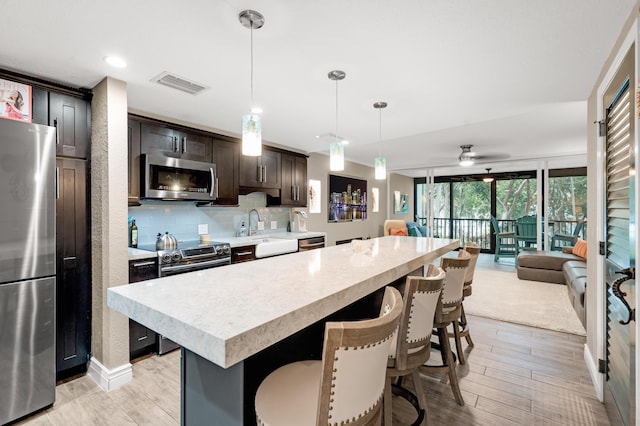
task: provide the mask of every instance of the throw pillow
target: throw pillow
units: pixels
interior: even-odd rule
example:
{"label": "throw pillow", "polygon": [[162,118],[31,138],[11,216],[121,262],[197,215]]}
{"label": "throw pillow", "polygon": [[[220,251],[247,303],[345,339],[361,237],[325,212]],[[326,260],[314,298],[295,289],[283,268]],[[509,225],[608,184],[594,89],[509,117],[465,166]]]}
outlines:
{"label": "throw pillow", "polygon": [[584,240],[579,239],[573,248],[572,253],[575,255],[583,258],[586,259],[587,255],[587,242]]}
{"label": "throw pillow", "polygon": [[390,235],[403,236],[408,236],[408,230],[405,228],[400,228],[396,229],[389,229]]}
{"label": "throw pillow", "polygon": [[416,237],[420,237],[424,236],[420,231],[419,227],[418,227],[417,223],[413,222],[406,222],[409,237],[410,236]]}
{"label": "throw pillow", "polygon": [[427,227],[425,226],[419,226],[418,229],[420,230],[422,238],[427,236]]}

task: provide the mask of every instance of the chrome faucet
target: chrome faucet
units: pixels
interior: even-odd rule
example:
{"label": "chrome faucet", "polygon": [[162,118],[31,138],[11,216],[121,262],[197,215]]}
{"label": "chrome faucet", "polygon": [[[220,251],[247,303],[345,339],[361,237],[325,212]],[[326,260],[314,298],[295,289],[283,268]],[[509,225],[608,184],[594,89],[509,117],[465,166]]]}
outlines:
{"label": "chrome faucet", "polygon": [[255,212],[258,222],[262,221],[261,217],[259,213],[256,209],[251,209],[249,212],[248,216],[249,228],[249,232],[248,230],[249,236],[251,236],[258,232],[258,224],[256,224],[256,228],[255,231],[253,230],[251,217],[252,219],[252,213]]}

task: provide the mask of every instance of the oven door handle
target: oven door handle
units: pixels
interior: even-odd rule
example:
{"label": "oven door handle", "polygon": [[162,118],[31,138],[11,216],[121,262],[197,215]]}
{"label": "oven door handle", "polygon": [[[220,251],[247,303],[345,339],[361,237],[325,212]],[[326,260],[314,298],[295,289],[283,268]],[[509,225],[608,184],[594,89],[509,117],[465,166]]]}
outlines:
{"label": "oven door handle", "polygon": [[231,257],[226,257],[222,259],[216,259],[214,260],[195,263],[184,265],[167,266],[161,267],[161,274],[167,272],[174,272],[187,270],[192,269],[194,270],[199,269],[205,269],[201,267],[210,267],[229,264],[231,263]]}

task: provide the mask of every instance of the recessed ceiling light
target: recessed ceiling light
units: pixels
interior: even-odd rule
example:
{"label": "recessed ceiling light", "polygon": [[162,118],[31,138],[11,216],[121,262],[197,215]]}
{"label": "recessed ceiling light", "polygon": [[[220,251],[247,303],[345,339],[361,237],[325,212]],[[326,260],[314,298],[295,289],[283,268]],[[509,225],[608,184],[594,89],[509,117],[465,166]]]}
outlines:
{"label": "recessed ceiling light", "polygon": [[124,68],[127,66],[126,62],[122,58],[114,56],[107,56],[103,58],[105,62],[110,65],[117,68]]}

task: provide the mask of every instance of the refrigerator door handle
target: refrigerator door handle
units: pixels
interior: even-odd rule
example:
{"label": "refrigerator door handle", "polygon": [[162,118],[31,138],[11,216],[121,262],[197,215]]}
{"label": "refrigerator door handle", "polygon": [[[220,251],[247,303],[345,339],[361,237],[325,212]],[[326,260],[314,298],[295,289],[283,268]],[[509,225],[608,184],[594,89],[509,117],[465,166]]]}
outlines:
{"label": "refrigerator door handle", "polygon": [[55,191],[56,195],[56,199],[60,199],[60,189],[59,178],[60,180],[59,171],[59,167],[56,167]]}
{"label": "refrigerator door handle", "polygon": [[54,126],[56,130],[56,145],[59,145],[59,132],[58,123],[58,119],[57,116],[54,120]]}

